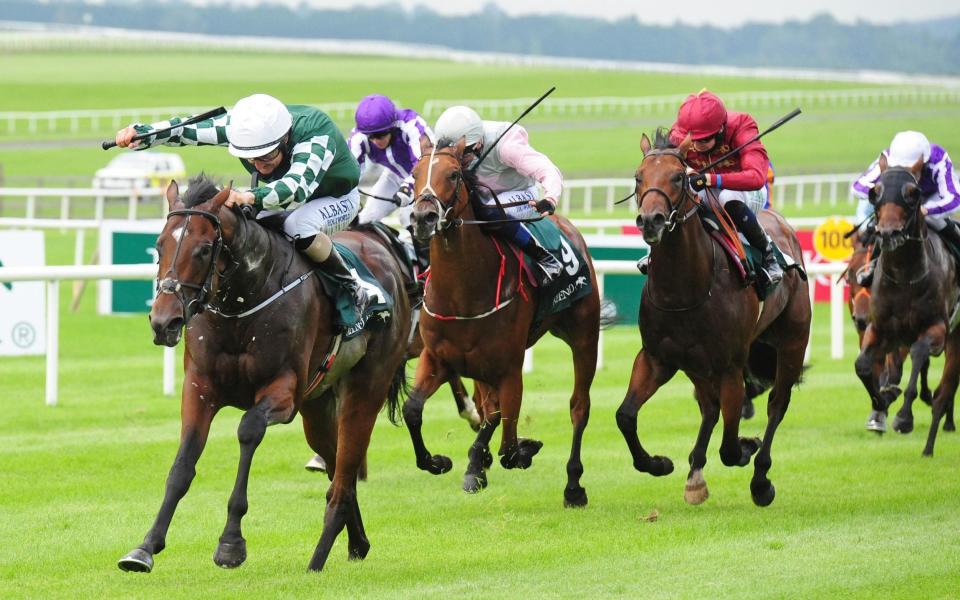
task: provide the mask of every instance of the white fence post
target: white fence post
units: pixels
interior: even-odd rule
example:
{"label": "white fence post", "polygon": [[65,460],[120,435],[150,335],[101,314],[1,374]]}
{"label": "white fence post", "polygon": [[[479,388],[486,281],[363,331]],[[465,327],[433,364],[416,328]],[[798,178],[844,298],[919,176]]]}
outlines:
{"label": "white fence post", "polygon": [[58,349],[59,331],[59,280],[47,281],[46,290],[47,313],[46,318],[46,362],[45,397],[47,406],[56,406],[58,393]]}

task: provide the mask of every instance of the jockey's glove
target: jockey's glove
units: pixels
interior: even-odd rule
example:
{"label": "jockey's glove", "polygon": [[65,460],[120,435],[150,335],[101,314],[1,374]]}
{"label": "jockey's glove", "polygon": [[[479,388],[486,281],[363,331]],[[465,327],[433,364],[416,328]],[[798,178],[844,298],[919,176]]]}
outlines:
{"label": "jockey's glove", "polygon": [[707,175],[694,173],[690,175],[689,184],[692,190],[696,192],[699,192],[703,190],[707,187]]}
{"label": "jockey's glove", "polygon": [[553,215],[556,210],[556,203],[549,199],[545,198],[540,200],[536,203],[535,207],[538,212],[542,214]]}
{"label": "jockey's glove", "polygon": [[404,182],[394,196],[394,202],[401,207],[407,206],[413,202],[413,189],[411,184]]}

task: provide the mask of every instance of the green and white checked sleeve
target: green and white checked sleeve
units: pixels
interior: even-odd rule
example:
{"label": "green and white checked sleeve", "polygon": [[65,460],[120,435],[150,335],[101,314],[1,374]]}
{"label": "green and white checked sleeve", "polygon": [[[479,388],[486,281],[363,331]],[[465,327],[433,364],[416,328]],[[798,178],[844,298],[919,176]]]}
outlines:
{"label": "green and white checked sleeve", "polygon": [[149,133],[174,126],[173,130],[153,136],[141,141],[136,150],[142,150],[158,144],[171,146],[228,145],[226,130],[228,120],[228,113],[189,125],[175,127],[185,120],[178,117],[148,125],[137,124],[133,126],[139,134]]}
{"label": "green and white checked sleeve", "polygon": [[323,177],[335,158],[335,149],[328,135],[319,135],[294,145],[291,154],[291,166],[283,177],[253,190],[257,207],[268,210],[292,210],[304,204],[318,188]]}

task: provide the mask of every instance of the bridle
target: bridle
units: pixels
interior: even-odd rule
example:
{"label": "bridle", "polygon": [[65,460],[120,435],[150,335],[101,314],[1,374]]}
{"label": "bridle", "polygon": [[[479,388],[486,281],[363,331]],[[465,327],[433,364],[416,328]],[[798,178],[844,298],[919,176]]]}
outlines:
{"label": "bridle", "polygon": [[[186,216],[170,265],[162,279],[158,276],[156,290],[158,294],[173,294],[183,306],[184,323],[188,322],[192,316],[201,313],[208,307],[212,288],[213,277],[215,273],[223,279],[227,278],[232,273],[227,270],[219,273],[216,269],[217,261],[224,248],[224,243],[222,225],[219,216],[210,212],[198,209],[179,209],[168,212],[167,216],[168,222],[171,217]],[[202,284],[181,281],[176,271],[176,265],[183,241],[186,236],[190,220],[193,215],[198,215],[210,221],[216,230],[216,237],[213,242],[210,262],[207,266]],[[197,291],[194,297],[187,300],[183,292],[184,288]],[[233,261],[235,270],[239,265],[238,261]]]}
{"label": "bridle", "polygon": [[[651,157],[668,156],[676,158],[684,168],[681,182],[680,191],[676,199],[660,187],[653,186],[648,187],[641,195],[639,189],[641,181],[637,180],[634,194],[637,198],[637,207],[639,211],[646,196],[652,192],[660,195],[665,198],[669,210],[665,225],[667,231],[672,232],[678,225],[683,223],[699,210],[699,203],[689,191],[689,176],[687,172],[688,165],[684,157],[675,149],[652,149],[644,155],[641,163]],[[688,199],[693,205],[690,210],[683,214],[679,213],[683,205]]]}
{"label": "bridle", "polygon": [[[889,203],[893,203],[902,207],[909,214],[904,224],[896,233],[902,233],[904,242],[911,241],[918,241],[923,242],[925,239],[924,230],[918,226],[919,224],[918,216],[921,214],[922,200],[918,200],[916,206],[911,206],[911,204],[903,199],[902,184],[900,193],[889,199],[884,199],[884,197],[877,198],[871,202],[874,207],[875,214],[878,218],[881,205]],[[919,184],[915,175],[908,169],[901,167],[890,167],[883,173],[904,173],[908,174],[914,184]],[[909,232],[919,229],[915,236]],[[880,183],[882,184],[883,175],[882,174]]]}
{"label": "bridle", "polygon": [[465,223],[462,219],[457,219],[453,212],[456,206],[446,204],[432,187],[432,173],[436,156],[448,156],[454,159],[456,167],[454,172],[456,176],[456,184],[449,201],[454,202],[459,198],[460,188],[465,185],[463,170],[460,164],[460,157],[453,152],[442,150],[438,151],[434,148],[429,156],[427,177],[425,186],[414,202],[414,206],[422,201],[431,203],[440,217],[435,227],[435,233],[439,233]]}

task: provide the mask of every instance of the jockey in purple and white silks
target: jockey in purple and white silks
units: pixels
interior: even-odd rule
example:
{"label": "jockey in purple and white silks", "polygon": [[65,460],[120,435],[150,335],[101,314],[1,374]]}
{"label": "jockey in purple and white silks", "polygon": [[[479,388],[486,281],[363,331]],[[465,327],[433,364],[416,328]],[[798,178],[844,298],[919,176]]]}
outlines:
{"label": "jockey in purple and white silks", "polygon": [[[921,160],[923,164],[918,183],[924,200],[922,207],[925,217],[926,224],[949,243],[960,249],[960,233],[955,223],[947,218],[960,207],[960,185],[951,160],[945,149],[937,144],[931,144],[922,133],[914,131],[903,131],[896,134],[888,148],[882,151],[888,166],[910,168]],[[875,211],[868,198],[869,191],[880,179],[880,157],[852,184],[852,193],[859,198],[856,216],[858,221],[866,221]],[[874,255],[871,260],[858,274],[858,281],[863,281],[862,285],[869,285],[876,260]],[[864,232],[868,225],[864,224],[860,227]]]}
{"label": "jockey in purple and white silks", "polygon": [[[485,186],[478,190],[484,209],[476,216],[482,220],[497,220],[505,218],[497,206],[497,200],[490,195],[490,189],[495,193],[508,218],[533,218],[554,213],[562,191],[562,175],[550,159],[530,146],[526,129],[515,124],[504,136],[479,166],[476,173],[479,182]],[[507,122],[483,121],[475,111],[465,106],[451,106],[437,120],[436,131],[439,146],[457,144],[462,137],[465,141],[464,161],[467,169],[478,160],[485,148],[489,148],[511,124]],[[535,260],[542,273],[540,282],[549,283],[561,273],[563,266],[556,258],[540,245],[523,223],[513,222],[490,227],[498,234],[513,242],[525,253]],[[541,200],[537,187],[538,183],[545,192]]]}
{"label": "jockey in purple and white silks", "polygon": [[[392,202],[368,196],[359,216],[359,224],[365,224],[382,220],[399,207],[406,208],[411,204],[413,183],[412,170],[419,160],[423,148],[431,147],[435,142],[434,134],[424,119],[411,109],[397,109],[395,105],[387,96],[375,94],[362,99],[355,113],[355,126],[349,137],[349,145],[363,172],[374,163],[382,167],[382,173],[369,193],[380,198],[393,198]],[[409,208],[397,213],[403,227],[409,226]]]}

